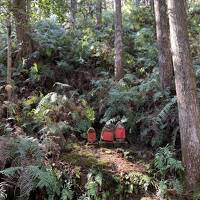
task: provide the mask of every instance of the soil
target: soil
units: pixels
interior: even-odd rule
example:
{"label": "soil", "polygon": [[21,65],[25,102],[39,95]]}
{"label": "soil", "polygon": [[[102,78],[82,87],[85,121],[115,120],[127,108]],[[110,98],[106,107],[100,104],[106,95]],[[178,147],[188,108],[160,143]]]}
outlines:
{"label": "soil", "polygon": [[[81,179],[85,182],[87,179],[87,174],[90,168],[99,168],[107,174],[111,174],[121,178],[125,175],[131,172],[137,172],[145,175],[148,173],[149,165],[154,157],[152,157],[153,153],[150,150],[135,146],[131,148],[122,147],[118,148],[115,148],[107,146],[92,145],[88,146],[84,144],[78,143],[72,143],[67,145],[66,150],[61,156],[61,160],[68,163],[75,168],[79,168],[81,172],[81,175],[85,177]],[[133,197],[133,200],[156,200],[156,197],[154,197],[150,194],[145,194],[141,195],[137,195]],[[84,185],[86,183],[81,183]]]}

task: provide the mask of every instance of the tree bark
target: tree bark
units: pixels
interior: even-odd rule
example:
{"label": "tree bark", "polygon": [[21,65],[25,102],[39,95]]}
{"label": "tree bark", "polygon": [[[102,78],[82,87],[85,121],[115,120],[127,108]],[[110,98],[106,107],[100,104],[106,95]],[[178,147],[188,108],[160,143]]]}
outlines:
{"label": "tree bark", "polygon": [[31,37],[30,32],[31,34],[31,30],[29,22],[29,18],[27,8],[27,1],[25,0],[13,0],[13,12],[15,20],[16,31],[17,41],[19,48],[19,57],[25,57],[29,55],[33,50],[33,46]]}
{"label": "tree bark", "polygon": [[8,102],[9,101],[11,101],[12,93],[12,50],[11,33],[11,17],[9,13],[7,20],[7,84],[5,89],[7,93]]}
{"label": "tree bark", "polygon": [[137,6],[141,5],[140,4],[140,0],[133,0],[133,4]]}
{"label": "tree bark", "polygon": [[102,0],[97,0],[96,5],[96,28],[99,29],[101,28],[102,20]]}
{"label": "tree bark", "polygon": [[200,120],[199,103],[197,97],[197,92],[195,76],[194,71],[192,64],[192,59],[190,53],[189,42],[187,28],[187,17],[185,5],[185,0],[167,0],[168,6],[169,19],[170,29],[170,34],[172,53],[173,63],[175,74],[175,80],[177,96],[179,115],[179,121],[181,137],[182,158],[184,165],[186,169],[186,180],[188,184],[188,189],[193,189],[197,186],[200,179]]}
{"label": "tree bark", "polygon": [[173,89],[173,80],[174,76],[171,51],[169,36],[169,23],[167,13],[167,8],[166,1],[164,0],[154,0],[154,5],[155,15],[156,25],[157,41],[158,45],[159,63],[159,70],[161,86],[163,90],[172,89]]}
{"label": "tree bark", "polygon": [[75,28],[76,23],[76,19],[77,7],[77,0],[71,0],[71,19],[70,19],[72,27]]}
{"label": "tree bark", "polygon": [[123,50],[122,33],[122,17],[121,4],[121,0],[115,0],[115,78],[116,80],[120,80],[123,77],[124,73],[122,63],[122,54]]}
{"label": "tree bark", "polygon": [[107,10],[107,1],[105,0],[103,0],[103,9],[106,10]]}

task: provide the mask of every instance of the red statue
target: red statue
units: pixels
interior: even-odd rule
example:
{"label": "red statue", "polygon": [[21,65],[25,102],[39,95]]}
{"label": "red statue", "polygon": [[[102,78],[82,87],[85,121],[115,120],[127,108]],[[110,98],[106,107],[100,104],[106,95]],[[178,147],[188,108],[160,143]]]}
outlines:
{"label": "red statue", "polygon": [[92,144],[96,142],[97,138],[96,137],[96,130],[95,132],[94,128],[89,128],[87,132],[87,138],[88,144]]}
{"label": "red statue", "polygon": [[122,123],[120,122],[119,121],[116,125],[115,130],[115,137],[116,141],[124,142],[126,138],[126,132],[124,127]]}
{"label": "red statue", "polygon": [[113,142],[114,138],[114,128],[113,130],[112,126],[105,125],[101,133],[101,140],[107,142]]}

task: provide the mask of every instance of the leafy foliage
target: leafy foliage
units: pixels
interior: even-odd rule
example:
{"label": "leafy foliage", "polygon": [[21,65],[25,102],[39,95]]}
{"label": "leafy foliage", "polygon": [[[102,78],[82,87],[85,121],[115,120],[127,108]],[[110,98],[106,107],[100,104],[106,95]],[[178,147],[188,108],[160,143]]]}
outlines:
{"label": "leafy foliage", "polygon": [[90,171],[87,176],[87,182],[85,186],[86,188],[86,192],[78,199],[82,200],[97,199],[97,200],[100,199],[99,193],[101,190],[103,178],[102,173],[100,171],[96,170],[94,170],[94,169]]}
{"label": "leafy foliage", "polygon": [[8,185],[11,185],[15,187],[15,190],[19,188],[20,194],[17,196],[24,197],[29,197],[31,191],[35,191],[37,189],[46,190],[48,195],[48,200],[53,199],[57,195],[61,195],[63,199],[68,199],[72,198],[73,194],[72,189],[71,191],[70,185],[66,185],[63,189],[62,187],[62,183],[59,176],[55,172],[52,168],[49,168],[44,165],[44,153],[36,139],[28,138],[20,138],[15,141],[11,144],[10,149],[13,161],[11,167],[5,169],[0,171],[5,177],[5,181],[6,185],[2,182],[1,193],[2,197],[5,196],[3,188]]}
{"label": "leafy foliage", "polygon": [[179,196],[183,191],[184,187],[182,178],[184,173],[184,168],[182,165],[181,161],[176,160],[175,158],[174,151],[172,147],[173,146],[166,145],[168,146],[159,149],[155,156],[154,165],[156,171],[155,175],[156,177],[160,182],[159,181],[158,192],[158,196],[162,197],[160,198],[165,198],[167,195],[168,190],[171,189],[175,190]]}
{"label": "leafy foliage", "polygon": [[153,182],[151,178],[147,175],[142,174],[138,172],[139,173],[135,172],[133,172],[128,174],[124,176],[125,180],[125,187],[126,189],[124,190],[128,192],[126,193],[135,194],[136,194],[144,192],[144,193],[147,192],[150,187],[151,185],[152,187]]}
{"label": "leafy foliage", "polygon": [[6,183],[2,182],[1,184],[0,182],[0,199],[5,200],[7,197],[6,190],[5,189]]}
{"label": "leafy foliage", "polygon": [[61,194],[61,200],[72,200],[74,196],[74,191],[72,189],[72,184],[70,182],[66,183],[66,184],[63,188]]}
{"label": "leafy foliage", "polygon": [[[8,1],[2,0],[0,4],[0,89],[1,93],[0,100],[1,135],[7,135],[6,139],[0,139],[4,148],[0,149],[0,161],[4,182],[0,182],[0,199],[6,199],[6,189],[11,186],[16,190],[16,198],[28,199],[31,193],[41,191],[49,199],[61,199],[65,200],[80,199],[120,199],[134,198],[133,194],[152,192],[152,188],[157,187],[158,197],[167,198],[169,191],[174,191],[178,194],[183,193],[183,184],[182,175],[184,171],[181,162],[175,158],[175,152],[170,145],[163,147],[168,143],[173,144],[173,147],[177,147],[179,132],[176,97],[166,91],[161,90],[160,85],[153,13],[151,8],[143,3],[139,6],[133,5],[133,0],[127,0],[123,5],[123,63],[125,74],[124,78],[117,82],[113,79],[114,59],[114,44],[113,9],[111,1],[107,1],[102,10],[102,23],[100,28],[96,28],[96,0],[77,1],[78,5],[75,11],[76,23],[72,27],[71,20],[71,5],[69,0],[51,0],[29,1],[28,8],[30,24],[32,31],[29,36],[33,39],[34,47],[34,52],[20,63],[17,56],[21,46],[17,44],[16,32],[13,19],[12,41],[13,79],[15,90],[12,104],[6,101],[5,86],[7,43],[7,33],[5,17],[8,13]],[[125,125],[130,143],[144,143],[151,146],[155,149],[162,146],[155,157],[152,177],[147,174],[133,172],[119,177],[104,175],[105,171],[85,169],[76,173],[76,167],[68,166],[72,163],[64,163],[59,156],[65,149],[66,142],[70,146],[68,142],[81,136],[85,139],[87,129],[92,126],[99,131],[103,123],[122,121]],[[192,0],[188,6],[189,22],[189,34],[198,87],[200,86],[199,38],[199,2]],[[87,180],[81,186],[82,176],[88,173]],[[7,122],[7,114],[12,116],[15,122]],[[198,190],[193,199],[199,199]],[[114,186],[108,184],[109,181],[114,181]],[[21,134],[15,135],[19,127]],[[69,175],[67,171],[74,172]]]}
{"label": "leafy foliage", "polygon": [[163,147],[165,148],[160,148],[158,152],[155,157],[155,163],[154,161],[155,167],[158,171],[156,172],[162,177],[160,178],[164,178],[167,174],[168,172],[173,173],[179,173],[181,174],[184,170],[183,165],[182,167],[181,161],[176,160],[174,157],[174,153],[171,146],[167,145],[169,146]]}
{"label": "leafy foliage", "polygon": [[[35,119],[44,124],[44,128],[42,128],[42,132],[50,133],[55,135],[56,134],[62,133],[63,134],[67,134],[71,131],[73,131],[81,133],[86,133],[87,129],[91,126],[95,119],[95,113],[93,109],[94,108],[89,107],[87,103],[84,99],[77,100],[72,96],[67,97],[66,95],[61,95],[57,93],[53,92],[46,95],[46,96],[42,98],[37,107],[33,112]],[[76,101],[76,103],[73,102]]]}

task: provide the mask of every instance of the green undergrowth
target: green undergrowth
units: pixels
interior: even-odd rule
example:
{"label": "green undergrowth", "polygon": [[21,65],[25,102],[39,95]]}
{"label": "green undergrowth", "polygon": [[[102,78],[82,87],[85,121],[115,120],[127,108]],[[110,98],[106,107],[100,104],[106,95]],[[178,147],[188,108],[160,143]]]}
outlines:
{"label": "green undergrowth", "polygon": [[[162,91],[160,85],[154,25],[154,18],[150,8],[139,7],[135,9],[132,5],[132,1],[127,1],[123,20],[124,46],[123,59],[125,75],[118,83],[113,78],[114,60],[114,49],[113,14],[109,11],[103,12],[102,31],[95,29],[95,18],[87,14],[87,1],[79,1],[81,12],[85,13],[85,18],[79,13],[77,17],[77,24],[75,29],[71,30],[61,23],[66,22],[66,13],[60,12],[57,18],[44,15],[42,20],[34,16],[33,31],[33,40],[37,45],[37,49],[22,62],[14,62],[12,78],[15,86],[15,100],[11,105],[7,100],[3,82],[0,83],[0,131],[0,135],[6,138],[1,144],[0,153],[0,160],[2,180],[0,184],[0,199],[6,199],[9,194],[16,191],[10,199],[26,200],[31,196],[41,195],[41,199],[56,200],[136,200],[153,195],[161,199],[183,199],[184,189],[184,168],[179,160],[180,138],[176,97],[174,92]],[[97,138],[106,123],[115,123],[119,121],[123,122],[125,127],[130,148],[123,150],[117,155],[130,163],[150,166],[144,173],[132,170],[125,173],[117,172],[113,173],[112,166],[108,160],[100,159],[97,152],[98,148],[88,148],[84,146],[86,138],[87,129],[92,126],[97,130]],[[191,51],[197,79],[197,85],[200,89],[200,79],[199,38],[199,5],[189,8],[189,33],[191,45]],[[5,27],[0,26],[0,73],[1,79],[5,80],[6,74],[6,31]],[[147,159],[149,155],[142,151],[137,153],[133,147],[137,143],[141,149],[145,145],[153,149],[151,159]],[[16,39],[13,34],[13,57],[17,49]],[[200,199],[198,191],[194,195],[195,200]],[[42,1],[43,6],[46,7],[46,1]],[[75,138],[75,142],[71,142],[70,138]],[[200,93],[198,88],[198,95],[200,98]],[[8,187],[12,188],[10,193]]]}
{"label": "green undergrowth", "polygon": [[[16,193],[10,193],[14,199],[28,200],[30,195],[37,194],[38,190],[49,200],[66,199],[73,200],[78,199],[89,200],[112,200],[135,199],[139,199],[145,196],[149,196],[153,195],[162,199],[170,197],[170,191],[173,191],[174,197],[179,197],[184,192],[183,177],[184,169],[180,161],[176,160],[173,148],[169,146],[159,149],[151,166],[147,167],[143,159],[138,157],[137,162],[131,159],[128,155],[128,148],[121,156],[117,150],[104,148],[103,154],[98,154],[99,147],[95,148],[86,146],[81,143],[68,140],[64,147],[62,152],[55,152],[60,153],[60,157],[51,156],[46,143],[42,144],[36,139],[24,136],[16,138],[10,137],[2,137],[0,142],[4,145],[4,149],[0,151],[1,157],[5,163],[4,167],[0,172],[4,179],[1,188],[1,196],[7,196],[6,190],[8,186],[13,188]],[[122,164],[122,169],[126,167],[126,161],[131,165],[131,163],[138,166],[144,165],[145,170],[141,171],[137,169],[133,168],[126,171],[112,171],[114,165]],[[107,159],[103,160],[106,154],[112,157],[120,158],[120,163]],[[7,167],[8,163],[10,163],[10,167]],[[134,157],[134,152],[131,153]]]}
{"label": "green undergrowth", "polygon": [[80,166],[84,168],[85,169],[91,168],[95,167],[100,169],[104,169],[109,167],[107,162],[106,161],[98,160],[100,159],[96,158],[95,151],[91,151],[90,149],[85,148],[81,148],[80,144],[76,143],[70,143],[72,144],[67,144],[67,145],[66,149],[67,153],[63,154],[61,158],[63,160],[75,166]]}
{"label": "green undergrowth", "polygon": [[[113,200],[116,199],[121,200],[125,198],[128,200],[139,195],[139,196],[144,195],[148,193],[152,193],[155,188],[153,179],[146,173],[139,172],[135,171],[132,171],[125,173],[118,172],[112,173],[110,163],[98,157],[98,153],[96,153],[97,149],[95,148],[87,147],[83,148],[80,144],[75,143],[71,143],[71,145],[67,145],[66,150],[67,152],[62,155],[61,160],[68,162],[66,163],[71,163],[74,167],[80,169],[80,178],[87,180],[84,186],[86,191],[79,199],[109,199]],[[110,153],[109,148],[104,153]]]}

